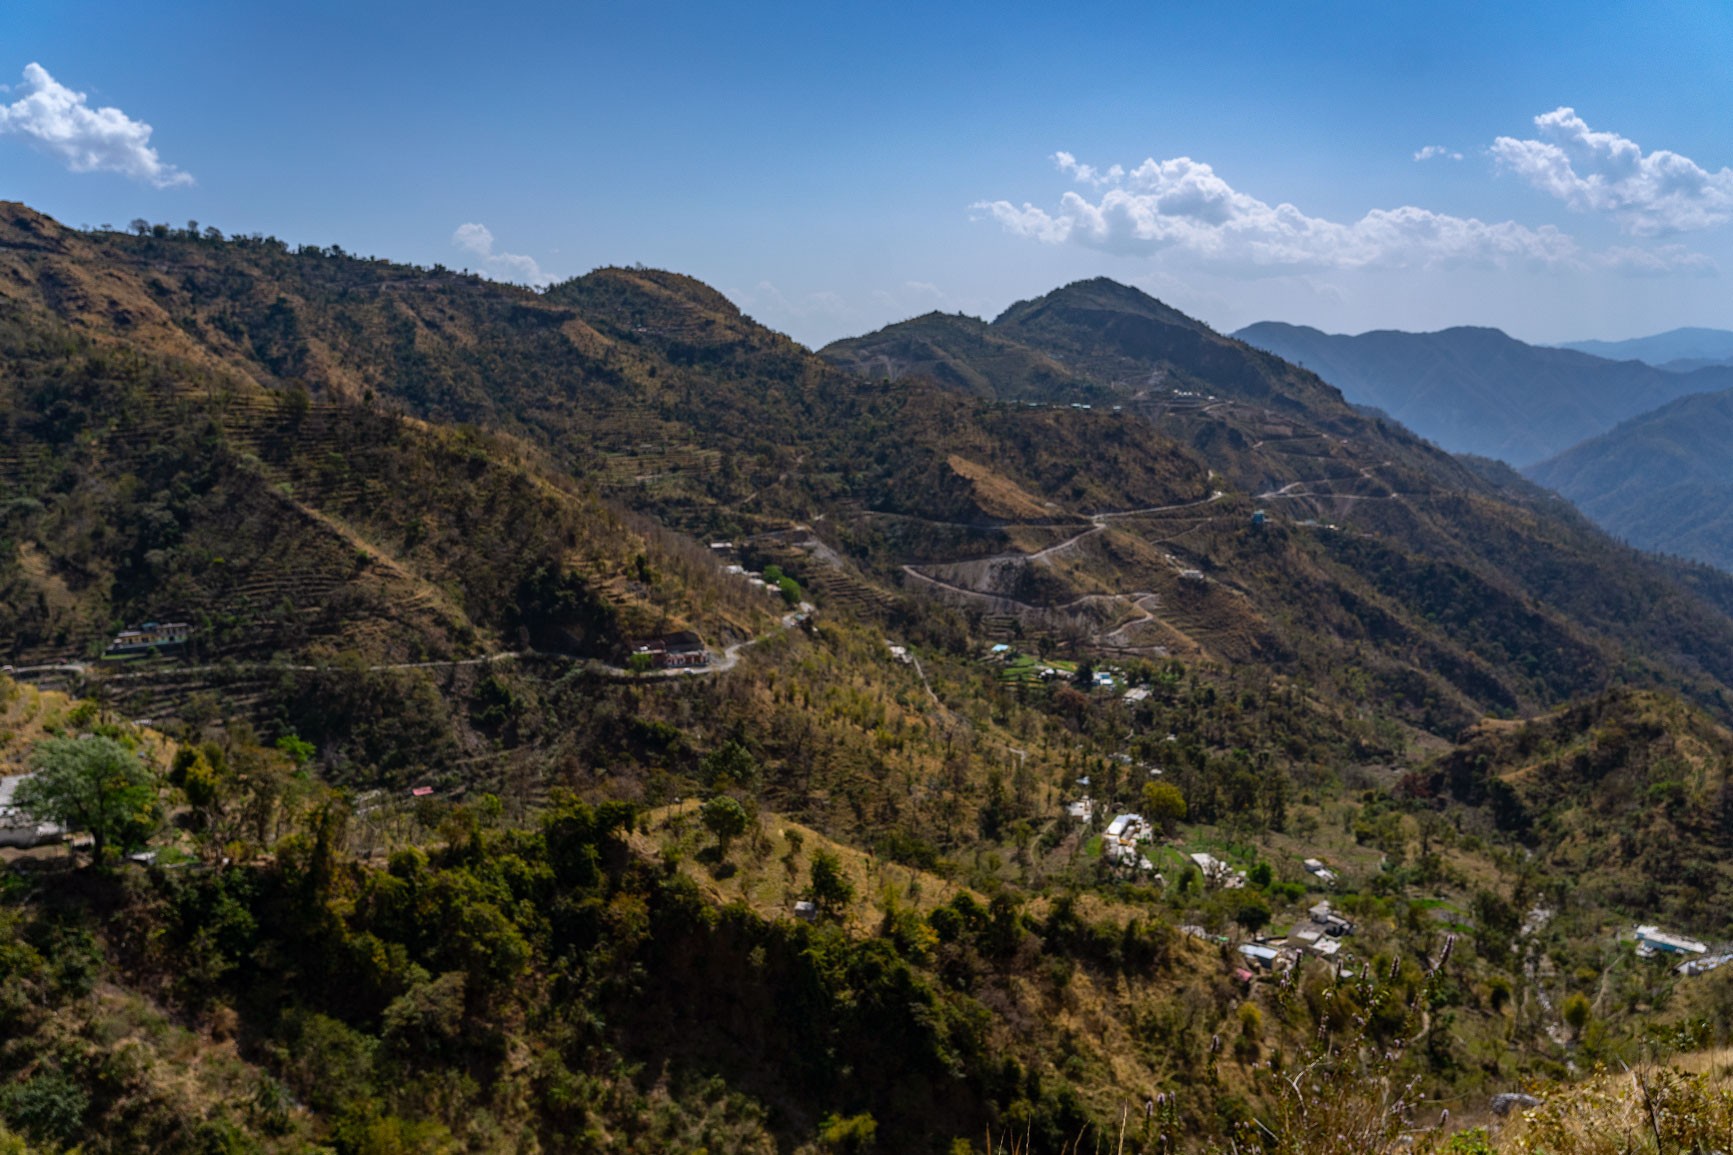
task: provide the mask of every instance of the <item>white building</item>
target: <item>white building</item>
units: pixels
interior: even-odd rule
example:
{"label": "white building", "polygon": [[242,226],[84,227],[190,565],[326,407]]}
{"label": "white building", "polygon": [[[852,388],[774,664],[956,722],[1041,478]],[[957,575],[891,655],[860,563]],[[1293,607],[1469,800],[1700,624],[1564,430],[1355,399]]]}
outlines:
{"label": "white building", "polygon": [[62,827],[53,823],[39,821],[15,805],[13,801],[14,793],[19,784],[28,779],[28,775],[0,777],[0,847],[29,848],[59,841],[67,832]]}
{"label": "white building", "polygon": [[1126,813],[1116,816],[1106,829],[1104,836],[1107,840],[1127,843],[1131,843],[1147,836],[1147,823],[1141,815],[1136,813]]}
{"label": "white building", "polygon": [[1637,952],[1640,957],[1651,957],[1657,954],[1705,954],[1708,949],[1705,943],[1660,931],[1655,925],[1643,925],[1636,928],[1638,945]]}
{"label": "white building", "polygon": [[1189,856],[1209,884],[1227,889],[1243,888],[1247,882],[1244,873],[1235,869],[1231,865],[1208,854],[1199,852]]}

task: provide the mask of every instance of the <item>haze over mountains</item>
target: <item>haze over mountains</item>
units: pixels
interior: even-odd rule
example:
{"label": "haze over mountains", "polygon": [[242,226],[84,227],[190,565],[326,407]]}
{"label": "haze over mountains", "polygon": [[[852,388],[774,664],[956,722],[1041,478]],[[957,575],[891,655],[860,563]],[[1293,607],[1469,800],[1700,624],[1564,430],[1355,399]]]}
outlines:
{"label": "haze over mountains", "polygon": [[1557,347],[1575,350],[1611,360],[1638,360],[1670,371],[1685,372],[1709,365],[1733,363],[1733,331],[1695,327],[1684,327],[1645,337],[1616,341],[1590,340],[1563,343]]}
{"label": "haze over mountains", "polygon": [[1433,333],[1370,332],[1358,336],[1330,335],[1309,328],[1266,322],[1240,330],[1239,337],[1313,369],[1342,389],[1349,400],[1386,412],[1447,449],[1493,457],[1521,467],[1528,477],[1565,495],[1605,529],[1638,546],[1733,570],[1733,531],[1725,511],[1733,476],[1733,425],[1728,422],[1733,366],[1716,361],[1733,350],[1733,332],[1686,328],[1624,342],[1578,342],[1560,349],[1527,345],[1492,329],[1460,328]]}
{"label": "haze over mountains", "polygon": [[1526,471],[1530,478],[1566,496],[1605,529],[1642,548],[1687,557],[1733,571],[1733,390],[1687,396],[1630,420]]}
{"label": "haze over mountains", "polygon": [[1639,361],[1611,361],[1575,350],[1531,346],[1494,329],[1463,327],[1428,333],[1377,331],[1353,336],[1329,334],[1303,326],[1264,321],[1240,330],[1235,336],[1308,368],[1342,389],[1351,402],[1377,408],[1448,450],[1492,457],[1519,467],[1535,464],[1623,421],[1685,395],[1733,387],[1733,367],[1718,366],[1673,373]]}

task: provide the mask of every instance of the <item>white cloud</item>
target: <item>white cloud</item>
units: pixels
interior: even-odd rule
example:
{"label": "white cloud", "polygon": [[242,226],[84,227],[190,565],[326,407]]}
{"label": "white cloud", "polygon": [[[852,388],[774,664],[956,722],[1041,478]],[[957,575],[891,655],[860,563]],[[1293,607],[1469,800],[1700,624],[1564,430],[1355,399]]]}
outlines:
{"label": "white cloud", "polygon": [[541,270],[538,263],[528,255],[499,252],[494,251],[495,238],[487,227],[479,223],[464,223],[454,231],[451,241],[454,246],[471,254],[481,262],[478,272],[492,279],[522,283],[535,287],[543,287],[552,282],[553,277]]}
{"label": "white cloud", "polygon": [[1124,178],[1124,168],[1116,164],[1105,170],[1098,170],[1092,166],[1079,164],[1073,155],[1064,151],[1059,151],[1051,158],[1060,171],[1069,173],[1081,183],[1086,183],[1099,187],[1104,184],[1116,184]]}
{"label": "white cloud", "polygon": [[1572,108],[1562,107],[1534,118],[1540,139],[1496,138],[1491,152],[1501,166],[1577,210],[1611,215],[1628,234],[1647,236],[1707,228],[1733,220],[1733,168],[1711,173],[1687,157],[1662,149],[1645,154],[1637,143],[1614,133],[1593,131]]}
{"label": "white cloud", "polygon": [[1663,245],[1647,249],[1628,246],[1618,246],[1589,255],[1588,261],[1592,266],[1627,276],[1659,276],[1680,273],[1711,276],[1719,271],[1713,258],[1680,245]]}
{"label": "white cloud", "polygon": [[1449,149],[1440,145],[1427,145],[1413,153],[1413,161],[1420,162],[1434,159],[1447,158],[1454,161],[1459,161],[1463,160],[1463,154]]}
{"label": "white cloud", "polygon": [[160,188],[193,184],[193,177],[162,161],[150,143],[151,125],[132,119],[114,107],[90,108],[86,95],[61,85],[40,65],[34,62],[24,68],[24,97],[12,103],[0,105],[0,133],[28,137],[37,147],[62,158],[73,172],[115,171]]}
{"label": "white cloud", "polygon": [[998,221],[1008,232],[1051,244],[1072,243],[1120,254],[1146,254],[1170,248],[1207,261],[1263,271],[1452,265],[1567,264],[1578,259],[1575,240],[1548,225],[1534,230],[1520,224],[1455,217],[1412,206],[1371,211],[1355,222],[1343,223],[1306,215],[1290,203],[1271,205],[1232,187],[1207,164],[1183,157],[1158,162],[1150,158],[1128,173],[1117,165],[1101,171],[1061,152],[1053,157],[1058,167],[1080,181],[1105,190],[1095,202],[1073,191],[1065,192],[1055,213],[1027,203],[1019,207],[1007,201],[979,202],[971,208]]}

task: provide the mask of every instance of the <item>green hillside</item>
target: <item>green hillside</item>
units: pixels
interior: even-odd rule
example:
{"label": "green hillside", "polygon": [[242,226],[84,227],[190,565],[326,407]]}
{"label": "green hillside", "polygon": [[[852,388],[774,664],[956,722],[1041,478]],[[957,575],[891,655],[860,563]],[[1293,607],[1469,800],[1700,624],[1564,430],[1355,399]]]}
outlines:
{"label": "green hillside", "polygon": [[1733,528],[1728,511],[1733,483],[1726,447],[1733,432],[1733,393],[1725,390],[1688,396],[1644,414],[1530,468],[1529,476],[1569,498],[1606,530],[1643,548],[1687,558],[1725,570],[1733,570]]}
{"label": "green hillside", "polygon": [[[102,862],[67,844],[0,852],[0,1150],[309,1151],[1131,1151],[1326,1150],[1332,1115],[1291,1078],[1302,1070],[1343,1088],[1365,1150],[1442,1149],[1435,1108],[1482,1123],[1493,1094],[1652,1054],[1658,1030],[1698,1047],[1730,1038],[1733,993],[1634,955],[1627,928],[1642,918],[1706,938],[1733,933],[1722,913],[1733,581],[1628,550],[1507,469],[1454,457],[1352,407],[1318,378],[1108,281],[1069,285],[987,324],[932,316],[858,342],[845,369],[754,323],[701,282],[653,269],[603,269],[542,292],[255,237],[74,231],[14,205],[0,228],[0,637],[17,679],[0,676],[0,768],[11,774],[104,741],[138,757],[146,783],[113,841],[156,857]],[[185,650],[104,661],[114,631],[148,620],[192,623]],[[703,638],[710,664],[687,672],[649,669],[634,646],[685,629]],[[1108,842],[1107,822],[1132,810],[1152,819],[1135,849]],[[1282,941],[1293,967],[1267,974],[1239,946]],[[1410,1085],[1432,1115],[1374,1099]],[[1326,900],[1352,932],[1312,914]]]}

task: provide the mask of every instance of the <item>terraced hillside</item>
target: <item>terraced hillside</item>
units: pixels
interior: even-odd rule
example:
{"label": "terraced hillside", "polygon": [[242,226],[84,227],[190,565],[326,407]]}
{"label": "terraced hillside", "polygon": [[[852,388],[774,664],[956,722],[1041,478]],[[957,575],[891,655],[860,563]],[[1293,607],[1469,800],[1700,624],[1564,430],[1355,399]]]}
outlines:
{"label": "terraced hillside", "polygon": [[194,625],[185,657],[194,663],[326,660],[346,652],[377,662],[455,661],[507,650],[540,649],[618,658],[631,640],[692,626],[718,644],[752,635],[775,621],[763,597],[722,574],[714,560],[651,525],[631,526],[623,515],[545,465],[540,451],[502,435],[430,426],[361,402],[311,400],[301,389],[268,390],[237,374],[85,337],[15,301],[1,304],[0,424],[10,459],[0,482],[5,550],[0,552],[0,653],[15,667],[93,661],[122,624],[177,619]]}
{"label": "terraced hillside", "polygon": [[[1360,414],[1317,377],[1215,332],[1134,290],[1097,279],[1015,305],[989,327],[923,321],[912,335],[967,376],[966,390],[907,371],[894,380],[858,378],[743,317],[723,296],[687,277],[644,269],[602,269],[542,293],[254,237],[222,242],[161,229],[142,235],[76,233],[14,207],[0,248],[6,297],[99,347],[145,352],[284,401],[305,390],[308,435],[328,438],[322,406],[362,404],[436,423],[471,422],[546,454],[557,469],[674,528],[732,539],[793,530],[813,540],[800,576],[856,612],[879,616],[905,595],[949,605],[972,621],[1007,621],[1058,646],[1155,657],[1184,652],[1231,664],[1252,661],[1330,683],[1344,670],[1362,670],[1421,724],[1447,731],[1486,711],[1526,712],[1625,679],[1678,686],[1715,705],[1733,676],[1733,595],[1704,576],[1685,589],[1669,569],[1611,542],[1568,513],[1489,479],[1398,428]],[[329,496],[365,547],[367,511],[387,507],[333,460],[344,453],[317,445],[284,483]],[[427,573],[440,591],[389,599],[409,613],[465,612],[500,600],[483,575]],[[229,586],[252,622],[288,597],[288,622],[304,619],[293,592],[269,584]],[[444,551],[410,542],[413,518],[403,513],[380,539],[430,566]],[[1044,380],[1049,401],[1022,400],[1033,364],[1064,367]],[[902,338],[893,329],[855,343],[854,354]],[[13,450],[17,471],[31,469],[28,447]]]}

